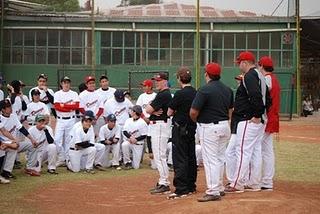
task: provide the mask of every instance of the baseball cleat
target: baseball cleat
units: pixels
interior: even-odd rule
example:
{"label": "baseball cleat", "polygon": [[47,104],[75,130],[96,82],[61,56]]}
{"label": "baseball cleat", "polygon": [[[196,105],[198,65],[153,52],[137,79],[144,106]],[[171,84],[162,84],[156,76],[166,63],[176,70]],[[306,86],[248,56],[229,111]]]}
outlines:
{"label": "baseball cleat", "polygon": [[100,171],[106,171],[106,169],[99,164],[98,164],[94,166],[94,168]]}
{"label": "baseball cleat", "polygon": [[170,200],[181,198],[189,196],[186,194],[179,194],[174,193],[170,194],[167,198],[169,200]]}
{"label": "baseball cleat", "polygon": [[156,189],[150,191],[151,194],[166,194],[170,193],[170,188],[169,186],[161,185],[157,188],[154,188]]}
{"label": "baseball cleat", "polygon": [[41,176],[40,172],[34,171],[36,170],[29,169],[25,169],[25,173],[31,176]]}
{"label": "baseball cleat", "polygon": [[225,192],[224,191],[220,191],[219,193],[221,197],[225,196]]}
{"label": "baseball cleat", "polygon": [[2,177],[6,179],[16,179],[16,177],[10,172],[3,170],[1,174]]}
{"label": "baseball cleat", "polygon": [[57,173],[55,169],[49,169],[46,171],[50,174],[58,174],[58,171]]}
{"label": "baseball cleat", "polygon": [[244,185],[244,191],[247,192],[256,192],[261,191],[261,188],[254,188],[246,185],[245,187]]}
{"label": "baseball cleat", "polygon": [[155,190],[155,189],[159,188],[160,185],[158,184],[160,183],[156,183],[155,187],[154,187],[149,190],[150,192]]}
{"label": "baseball cleat", "polygon": [[85,168],[84,173],[91,174],[95,174],[95,171],[92,169],[86,169]]}
{"label": "baseball cleat", "polygon": [[245,191],[241,190],[240,190],[230,186],[229,186],[225,188],[224,192],[227,193],[242,193]]}
{"label": "baseball cleat", "polygon": [[3,178],[5,177],[0,176],[0,183],[3,184],[9,184],[10,182],[10,180]]}
{"label": "baseball cleat", "polygon": [[197,201],[199,202],[203,202],[216,201],[221,200],[221,196],[219,195],[209,195],[208,194],[204,195],[202,198],[198,198]]}
{"label": "baseball cleat", "polygon": [[261,187],[261,191],[273,191],[273,188],[263,187]]}

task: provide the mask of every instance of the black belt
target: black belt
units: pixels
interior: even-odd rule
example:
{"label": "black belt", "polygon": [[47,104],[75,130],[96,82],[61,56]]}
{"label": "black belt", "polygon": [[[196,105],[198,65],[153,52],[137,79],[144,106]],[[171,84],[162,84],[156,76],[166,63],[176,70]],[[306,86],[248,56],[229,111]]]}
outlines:
{"label": "black belt", "polygon": [[160,122],[160,121],[166,123],[167,123],[167,120],[155,120],[155,121],[150,121],[151,124],[156,124],[158,122],[156,121]]}
{"label": "black belt", "polygon": [[70,150],[74,150],[77,151],[77,149],[75,148],[70,147]]}
{"label": "black belt", "polygon": [[67,120],[70,119],[75,118],[75,116],[69,117],[59,117],[59,116],[56,118],[61,119]]}

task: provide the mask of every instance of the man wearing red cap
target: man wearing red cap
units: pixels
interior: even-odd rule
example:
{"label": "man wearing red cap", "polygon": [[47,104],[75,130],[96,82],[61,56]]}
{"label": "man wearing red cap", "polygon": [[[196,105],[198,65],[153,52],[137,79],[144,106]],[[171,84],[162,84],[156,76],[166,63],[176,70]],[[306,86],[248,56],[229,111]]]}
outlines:
{"label": "man wearing red cap", "polygon": [[272,103],[267,113],[267,118],[268,118],[265,131],[263,137],[261,145],[262,149],[262,169],[261,186],[261,190],[269,191],[273,191],[273,178],[275,169],[274,165],[275,163],[273,147],[273,133],[279,133],[279,121],[280,99],[280,86],[279,82],[277,78],[273,73],[274,67],[272,59],[268,56],[264,56],[260,58],[258,64],[258,68],[261,73],[265,76],[266,81],[271,97]]}
{"label": "man wearing red cap", "polygon": [[[236,61],[240,69],[244,74],[243,80],[241,81],[236,93],[234,105],[234,110],[232,114],[231,127],[232,133],[236,134],[235,144],[234,142],[235,150],[235,154],[236,161],[235,172],[231,179],[231,183],[226,187],[225,192],[228,193],[239,193],[244,192],[246,186],[247,191],[260,191],[261,165],[262,160],[261,155],[261,142],[264,130],[265,112],[266,112],[267,98],[268,92],[264,76],[255,68],[255,57],[251,52],[245,51],[247,52],[241,52]],[[249,164],[250,162],[251,170],[249,181],[245,181],[249,172]]]}
{"label": "man wearing red cap", "polygon": [[[141,84],[143,88],[144,93],[141,94],[138,98],[136,104],[137,105],[141,106],[143,110],[143,115],[144,115],[143,119],[149,124],[149,119],[150,115],[147,113],[146,112],[146,106],[152,102],[157,94],[153,91],[153,81],[150,79],[145,79]],[[156,169],[155,163],[154,163],[151,145],[151,137],[149,132],[149,125],[148,127],[147,144],[150,160],[151,158],[151,167],[152,169]]]}
{"label": "man wearing red cap", "polygon": [[193,102],[190,111],[190,116],[193,121],[197,123],[197,131],[202,149],[202,154],[206,177],[207,187],[206,193],[203,197],[198,199],[199,202],[204,202],[220,200],[224,193],[223,180],[225,148],[230,136],[230,129],[228,121],[229,119],[229,113],[233,107],[233,94],[232,90],[220,81],[221,71],[220,65],[216,63],[210,63],[205,66],[205,77],[207,84],[199,89]]}

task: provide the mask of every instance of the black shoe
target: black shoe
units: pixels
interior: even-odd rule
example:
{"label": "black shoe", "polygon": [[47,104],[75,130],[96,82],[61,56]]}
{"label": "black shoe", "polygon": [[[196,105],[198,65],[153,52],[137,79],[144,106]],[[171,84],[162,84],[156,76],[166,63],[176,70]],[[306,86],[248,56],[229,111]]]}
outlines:
{"label": "black shoe", "polygon": [[273,191],[273,188],[263,187],[261,187],[261,191]]}
{"label": "black shoe", "polygon": [[121,170],[122,168],[121,169],[120,165],[112,165],[111,167],[116,170]]}
{"label": "black shoe", "polygon": [[221,197],[225,196],[225,192],[223,191],[221,191],[219,192]]}
{"label": "black shoe", "polygon": [[93,167],[96,169],[100,171],[106,171],[106,169],[99,164],[97,164]]}
{"label": "black shoe", "polygon": [[15,161],[14,165],[14,169],[21,169],[22,167],[22,165],[20,161]]}
{"label": "black shoe", "polygon": [[129,161],[128,163],[125,163],[124,168],[126,170],[128,170],[133,169],[132,165]]}
{"label": "black shoe", "polygon": [[50,174],[58,174],[58,172],[55,172],[57,171],[53,169],[49,169],[46,171]]}
{"label": "black shoe", "polygon": [[169,200],[170,200],[181,198],[186,197],[189,195],[187,194],[179,194],[174,193],[170,194],[167,198]]}
{"label": "black shoe", "polygon": [[161,185],[160,186],[152,191],[149,192],[152,194],[163,194],[170,193],[170,188],[169,186]]}
{"label": "black shoe", "polygon": [[205,195],[201,198],[197,199],[198,202],[203,202],[214,201],[221,200],[221,196],[219,195],[209,195],[207,194]]}
{"label": "black shoe", "polygon": [[154,187],[149,190],[150,192],[155,190],[155,189],[159,188],[160,185],[158,184],[160,183],[156,183],[155,187]]}
{"label": "black shoe", "polygon": [[1,176],[7,179],[16,179],[16,176],[15,176],[10,172],[3,170],[3,173],[2,171]]}

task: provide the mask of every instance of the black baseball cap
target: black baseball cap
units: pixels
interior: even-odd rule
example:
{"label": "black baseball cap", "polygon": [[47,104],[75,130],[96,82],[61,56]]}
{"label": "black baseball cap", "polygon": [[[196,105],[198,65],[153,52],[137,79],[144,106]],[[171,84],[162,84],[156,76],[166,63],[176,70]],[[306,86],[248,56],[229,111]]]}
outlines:
{"label": "black baseball cap", "polygon": [[39,74],[38,79],[39,80],[41,78],[46,79],[47,81],[48,77],[47,75],[42,73],[43,74]]}
{"label": "black baseball cap", "polygon": [[31,92],[31,96],[38,95],[42,94],[41,93],[38,89],[33,89]]}
{"label": "black baseball cap", "polygon": [[161,72],[157,74],[152,78],[152,80],[159,81],[164,80],[168,80],[168,75],[165,73]]}
{"label": "black baseball cap", "polygon": [[95,119],[95,116],[93,111],[89,110],[87,111],[85,111],[83,117],[83,119],[91,119],[91,120]]}
{"label": "black baseball cap", "polygon": [[106,119],[107,121],[114,122],[117,120],[115,115],[113,114],[109,114]]}
{"label": "black baseball cap", "polygon": [[109,80],[107,76],[104,74],[102,75],[101,75],[99,79],[100,81],[104,79]]}
{"label": "black baseball cap", "polygon": [[9,99],[3,99],[5,100],[1,100],[0,103],[0,110],[5,109],[3,108],[11,107],[11,103]]}
{"label": "black baseball cap", "polygon": [[67,81],[71,82],[71,80],[68,76],[64,76],[61,80],[60,82],[64,82]]}
{"label": "black baseball cap", "polygon": [[140,115],[142,114],[142,107],[140,105],[136,105],[132,107],[131,106],[131,110],[135,112]]}
{"label": "black baseball cap", "polygon": [[114,96],[117,102],[123,102],[125,99],[125,92],[123,90],[119,89],[117,89],[114,94]]}

